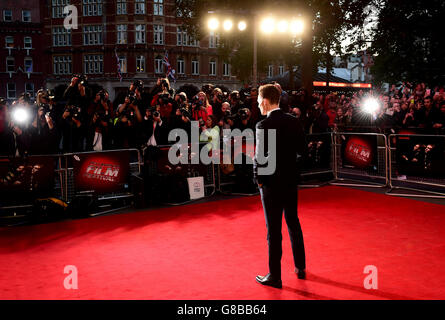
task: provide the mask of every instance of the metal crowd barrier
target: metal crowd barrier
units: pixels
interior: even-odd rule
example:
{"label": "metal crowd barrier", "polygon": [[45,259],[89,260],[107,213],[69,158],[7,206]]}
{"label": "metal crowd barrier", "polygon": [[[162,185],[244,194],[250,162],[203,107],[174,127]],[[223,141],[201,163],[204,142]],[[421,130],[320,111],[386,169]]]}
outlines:
{"label": "metal crowd barrier", "polygon": [[[333,139],[333,135],[330,131],[325,133],[315,133],[306,135],[307,149],[307,153],[301,173],[302,182],[299,186],[303,188],[308,188],[319,187],[328,184],[334,173],[334,158]],[[329,179],[320,179],[322,175],[329,177]],[[313,183],[309,183],[310,180]]]}
{"label": "metal crowd barrier", "polygon": [[[376,133],[352,133],[338,132],[333,134],[334,164],[334,180],[328,183],[332,185],[362,187],[385,188],[389,185],[388,169],[387,138],[385,135]],[[366,137],[375,137],[376,141],[377,154],[376,156],[377,164],[373,167],[361,168],[345,165],[345,161],[342,150],[342,140],[345,140],[347,136]]]}
{"label": "metal crowd barrier", "polygon": [[[404,142],[411,141],[410,148],[428,139],[429,139],[431,143],[436,143],[441,140],[442,142],[442,148],[445,148],[445,135],[430,135],[408,134],[391,134],[388,139],[389,139],[388,151],[389,157],[389,185],[390,189],[386,192],[387,195],[411,197],[430,198],[437,198],[441,199],[445,198],[445,169],[442,177],[438,176],[435,172],[430,173],[428,177],[425,173],[423,176],[410,174],[410,172],[403,172],[403,169],[397,155],[398,152],[403,152],[401,146]],[[396,190],[406,190],[411,193],[396,192]],[[445,149],[442,149],[442,154],[445,154]],[[440,165],[445,167],[445,162]],[[424,167],[429,164],[423,163]],[[431,140],[435,140],[435,142],[431,142]],[[405,159],[408,163],[408,158]]]}
{"label": "metal crowd barrier", "polygon": [[[259,191],[253,180],[253,165],[248,163],[247,160],[249,158],[253,160],[255,144],[255,138],[245,138],[241,144],[239,139],[244,139],[240,136],[235,138],[231,136],[229,141],[229,137],[222,138],[220,141],[220,148],[225,155],[230,156],[231,162],[230,164],[225,164],[222,158],[221,159],[220,164],[215,164],[216,169],[215,172],[216,173],[217,189],[221,194],[229,195],[250,196],[258,195]],[[242,163],[235,164],[236,158],[239,156],[244,157],[241,161]],[[240,187],[240,181],[241,183],[241,189],[237,190],[233,188]],[[229,144],[231,153],[230,155],[228,153]]]}
{"label": "metal crowd barrier", "polygon": [[[188,146],[189,158],[189,164],[184,164],[172,165],[168,160],[168,152],[175,144],[168,145],[159,145],[153,148],[157,149],[158,154],[157,158],[146,161],[146,168],[151,176],[160,174],[169,175],[170,171],[172,176],[176,172],[180,172],[179,176],[183,179],[202,176],[204,181],[204,198],[210,197],[216,193],[217,189],[215,174],[215,168],[212,162],[210,165],[198,164],[191,164],[190,159],[192,150],[190,150],[191,146],[190,143]],[[194,202],[203,198],[178,202],[163,202],[164,204],[177,206]],[[199,143],[199,150],[207,145],[207,142],[203,143]],[[144,159],[148,153],[144,151]]]}

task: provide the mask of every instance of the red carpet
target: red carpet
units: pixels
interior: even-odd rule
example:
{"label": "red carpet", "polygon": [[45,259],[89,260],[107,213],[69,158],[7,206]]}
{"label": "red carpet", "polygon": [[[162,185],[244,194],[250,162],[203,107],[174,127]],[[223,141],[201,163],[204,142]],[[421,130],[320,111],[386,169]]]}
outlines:
{"label": "red carpet", "polygon": [[[283,290],[261,286],[255,282],[255,275],[267,273],[267,250],[265,222],[259,197],[243,198],[146,211],[40,225],[0,229],[0,299],[445,299],[445,207],[413,200],[399,198],[339,187],[316,188],[300,191],[300,218],[306,245],[308,276],[306,281],[298,280],[293,270],[289,237],[284,226],[282,271]],[[363,285],[365,265],[375,265],[378,269],[378,290],[366,290]],[[63,285],[65,265],[75,265],[78,270],[78,290],[66,290]]]}

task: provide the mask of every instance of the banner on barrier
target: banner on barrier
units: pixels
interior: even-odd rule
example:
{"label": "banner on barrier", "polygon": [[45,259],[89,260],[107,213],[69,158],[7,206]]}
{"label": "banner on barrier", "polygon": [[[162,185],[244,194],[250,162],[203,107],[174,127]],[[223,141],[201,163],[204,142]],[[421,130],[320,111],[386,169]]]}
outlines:
{"label": "banner on barrier", "polygon": [[24,158],[8,158],[0,159],[0,190],[3,200],[14,200],[11,198],[20,198],[24,200],[25,198],[21,198],[23,194],[26,194],[26,200],[27,199],[44,196],[52,195],[54,187],[55,159],[51,156],[31,156]]}
{"label": "banner on barrier", "polygon": [[397,136],[396,141],[396,158],[398,166],[398,174],[402,174],[407,175],[423,177],[432,177],[441,178],[445,177],[445,141],[444,137],[424,136]]}
{"label": "banner on barrier", "polygon": [[77,191],[94,191],[98,193],[122,192],[128,190],[130,153],[127,151],[114,151],[116,152],[96,153],[88,153],[72,155],[73,159],[74,174],[75,180],[75,187]]}
{"label": "banner on barrier", "polygon": [[377,145],[376,136],[354,135],[341,135],[342,141],[343,167],[347,167],[365,170],[369,169],[377,171]]}

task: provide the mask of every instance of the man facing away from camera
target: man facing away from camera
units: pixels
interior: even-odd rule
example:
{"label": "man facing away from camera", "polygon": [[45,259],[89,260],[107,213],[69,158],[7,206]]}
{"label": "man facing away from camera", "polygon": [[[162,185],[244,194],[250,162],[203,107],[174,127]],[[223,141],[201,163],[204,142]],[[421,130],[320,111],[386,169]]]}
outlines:
{"label": "man facing away from camera", "polygon": [[[255,280],[261,284],[278,288],[282,288],[281,273],[282,241],[282,220],[283,210],[290,237],[296,273],[299,279],[305,279],[305,252],[302,232],[298,216],[297,207],[298,185],[299,178],[298,157],[302,156],[306,147],[304,131],[298,119],[284,112],[279,108],[280,90],[273,85],[264,85],[259,88],[258,104],[262,114],[267,117],[256,125],[256,149],[254,163],[254,178],[259,187],[266,221],[269,256],[269,273],[264,276],[257,276]],[[276,162],[274,173],[266,175],[261,173],[262,169],[274,158]],[[271,155],[271,151],[268,150],[271,143],[275,145],[275,157]],[[268,141],[268,137],[273,140],[273,132],[275,132],[275,141]]]}

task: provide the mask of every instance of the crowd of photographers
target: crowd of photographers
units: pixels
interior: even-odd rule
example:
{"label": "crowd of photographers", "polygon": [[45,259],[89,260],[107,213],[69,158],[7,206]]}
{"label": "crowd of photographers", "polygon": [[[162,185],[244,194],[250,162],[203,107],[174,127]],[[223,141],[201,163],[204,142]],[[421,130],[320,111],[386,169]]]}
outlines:
{"label": "crowd of photographers", "polygon": [[[180,89],[175,93],[167,78],[159,78],[154,88],[144,88],[143,82],[139,80],[132,83],[124,95],[119,95],[113,103],[109,100],[109,93],[105,89],[92,90],[84,75],[75,75],[61,97],[55,97],[51,91],[39,89],[34,102],[27,94],[23,94],[10,105],[4,100],[0,101],[0,151],[2,155],[21,156],[28,154],[48,154],[87,151],[96,151],[126,148],[142,148],[173,143],[167,139],[172,129],[181,128],[190,134],[192,121],[198,121],[200,133],[212,141],[220,138],[224,129],[255,129],[255,124],[263,118],[258,107],[258,89],[246,87],[238,91],[228,92],[212,85],[204,85],[198,93]],[[405,128],[422,128],[422,133],[445,134],[445,93],[442,87],[430,89],[423,84],[413,85],[407,82],[399,86],[394,85],[386,92],[380,94],[362,91],[347,93],[315,93],[308,97],[304,90],[288,92],[281,90],[280,84],[274,83],[282,92],[279,108],[301,119],[307,133],[319,133],[333,131],[341,131],[356,127],[395,131]],[[380,100],[380,107],[371,114],[363,112],[362,104],[370,95]]]}

